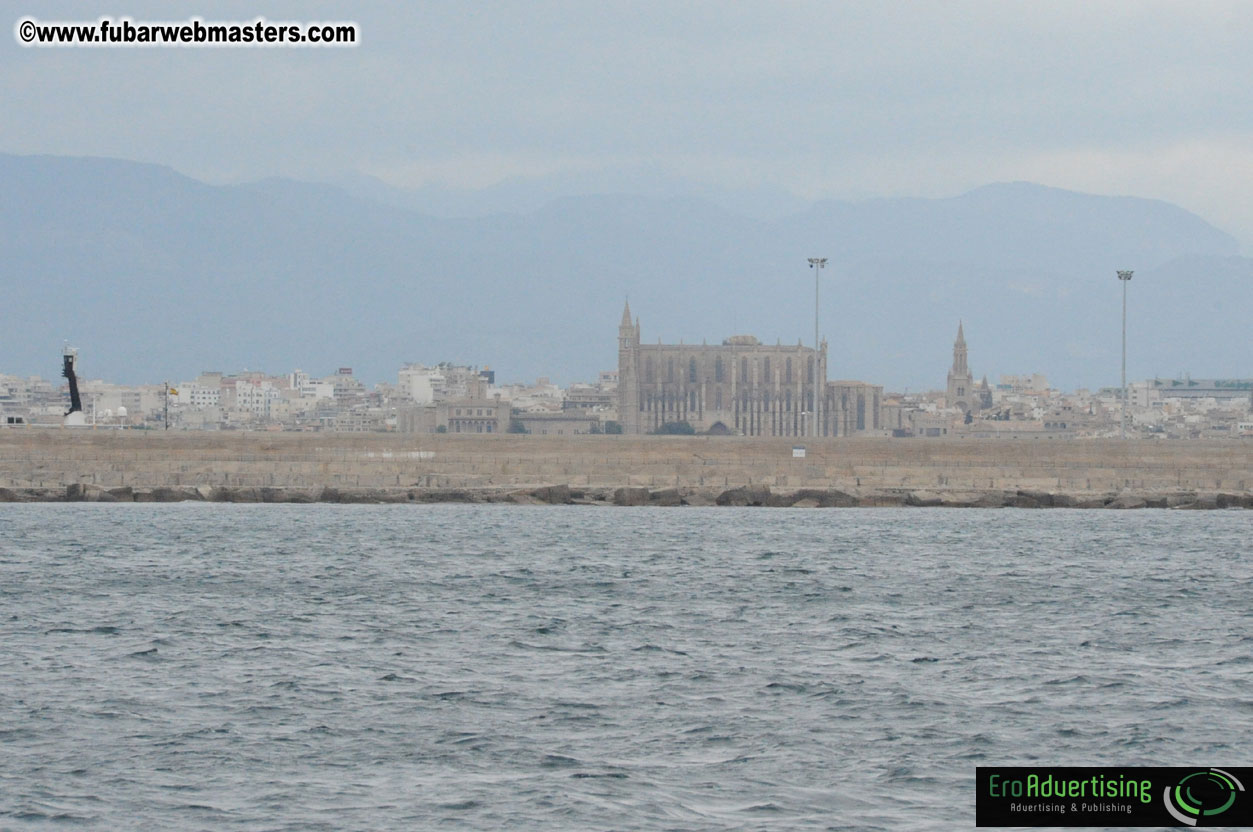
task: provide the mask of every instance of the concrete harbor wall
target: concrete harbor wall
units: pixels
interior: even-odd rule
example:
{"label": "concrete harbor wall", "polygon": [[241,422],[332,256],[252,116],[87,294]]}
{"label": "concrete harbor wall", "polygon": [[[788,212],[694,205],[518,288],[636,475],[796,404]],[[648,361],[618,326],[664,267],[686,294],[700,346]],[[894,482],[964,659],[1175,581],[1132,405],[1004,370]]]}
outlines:
{"label": "concrete harbor wall", "polygon": [[[95,490],[208,489],[300,489],[316,495],[318,489],[353,490],[458,489],[487,493],[560,485],[576,489],[677,489],[711,495],[742,486],[775,490],[826,489],[857,495],[921,493],[937,495],[1032,492],[1063,494],[1078,498],[1134,492],[1143,495],[1186,493],[1247,495],[1253,487],[1253,441],[1051,440],[829,439],[821,441],[719,437],[534,436],[516,435],[466,436],[381,434],[209,433],[30,428],[0,430],[0,488],[14,492],[55,494],[74,484]],[[793,457],[793,444],[805,446],[805,458]]]}

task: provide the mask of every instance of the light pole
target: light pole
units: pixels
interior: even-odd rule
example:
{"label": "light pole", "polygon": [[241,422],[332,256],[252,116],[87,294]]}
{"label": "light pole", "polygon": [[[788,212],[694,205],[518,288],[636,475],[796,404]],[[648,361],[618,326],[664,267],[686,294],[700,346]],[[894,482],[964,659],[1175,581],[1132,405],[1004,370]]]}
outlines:
{"label": "light pole", "polygon": [[812,403],[811,412],[812,436],[817,437],[819,433],[819,381],[819,280],[821,272],[827,263],[828,258],[808,258],[809,267],[815,271],[815,329],[812,389]]}
{"label": "light pole", "polygon": [[1133,270],[1118,270],[1117,275],[1123,287],[1122,308],[1122,360],[1121,383],[1121,405],[1120,434],[1122,439],[1126,439],[1127,393],[1126,370],[1126,331],[1127,285],[1131,280],[1133,275]]}

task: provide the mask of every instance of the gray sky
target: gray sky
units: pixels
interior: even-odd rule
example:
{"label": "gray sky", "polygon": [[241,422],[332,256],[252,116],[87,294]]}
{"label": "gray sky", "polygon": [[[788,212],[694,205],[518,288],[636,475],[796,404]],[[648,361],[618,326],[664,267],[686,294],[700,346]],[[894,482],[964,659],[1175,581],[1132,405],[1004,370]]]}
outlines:
{"label": "gray sky", "polygon": [[[1022,180],[1092,192],[1144,196],[1176,202],[1233,234],[1253,254],[1253,2],[1049,2],[809,3],[546,2],[296,3],[67,3],[26,1],[8,4],[7,34],[0,39],[0,152],[111,156],[166,164],[199,178],[221,183],[277,175],[326,180],[358,171],[404,187],[432,183],[476,189],[504,179],[649,164],[701,182],[730,187],[778,185],[805,197],[946,196],[992,181]],[[40,49],[19,47],[11,27],[26,14],[42,20],[93,20],[103,16],[162,21],[196,14],[208,20],[354,20],[362,29],[356,49]]]}

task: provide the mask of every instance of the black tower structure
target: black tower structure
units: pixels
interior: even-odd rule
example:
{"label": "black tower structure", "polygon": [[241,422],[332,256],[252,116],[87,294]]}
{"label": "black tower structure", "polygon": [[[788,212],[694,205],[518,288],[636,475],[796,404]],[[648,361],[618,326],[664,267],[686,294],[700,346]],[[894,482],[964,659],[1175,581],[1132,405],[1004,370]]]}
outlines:
{"label": "black tower structure", "polygon": [[68,346],[64,349],[62,374],[68,381],[70,390],[71,402],[70,408],[65,415],[69,415],[73,413],[82,411],[82,406],[76,373],[77,350]]}

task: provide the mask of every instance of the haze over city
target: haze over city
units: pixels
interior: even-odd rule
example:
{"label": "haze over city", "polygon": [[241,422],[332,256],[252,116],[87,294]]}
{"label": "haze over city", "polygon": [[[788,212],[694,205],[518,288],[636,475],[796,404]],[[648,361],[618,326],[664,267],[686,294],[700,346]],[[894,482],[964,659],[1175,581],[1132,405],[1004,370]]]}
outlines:
{"label": "haze over city", "polygon": [[[46,375],[65,339],[84,348],[85,372],[133,384],[188,376],[204,369],[355,367],[366,381],[387,380],[403,362],[449,360],[495,367],[507,379],[589,380],[613,362],[613,328],[621,299],[632,296],[652,338],[695,341],[751,332],[767,342],[813,339],[805,256],[832,257],[821,310],[835,377],[869,378],[898,390],[935,387],[956,320],[968,321],[973,363],[990,374],[1042,372],[1062,388],[1114,384],[1118,355],[1116,268],[1133,268],[1129,369],[1132,377],[1247,375],[1246,315],[1253,291],[1253,206],[1242,191],[1253,170],[1249,43],[1253,14],[1240,2],[1201,5],[1056,3],[1027,6],[977,2],[903,8],[821,3],[660,7],[545,3],[489,8],[444,4],[395,9],[280,4],[266,10],[269,20],[354,20],[361,31],[357,47],[317,49],[123,49],[0,47],[0,102],[13,117],[0,124],[0,174],[9,193],[0,255],[19,304],[5,306],[6,372]],[[42,20],[91,20],[120,11],[88,3],[48,3],[37,11]],[[223,3],[195,10],[208,21],[251,18],[247,4]],[[140,2],[123,10],[134,20],[170,18],[166,5]],[[173,168],[165,171],[72,157],[102,157]],[[1059,190],[1141,200],[1090,199]]]}

